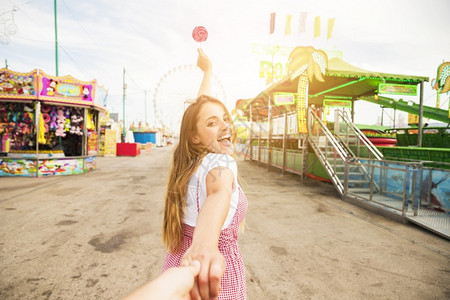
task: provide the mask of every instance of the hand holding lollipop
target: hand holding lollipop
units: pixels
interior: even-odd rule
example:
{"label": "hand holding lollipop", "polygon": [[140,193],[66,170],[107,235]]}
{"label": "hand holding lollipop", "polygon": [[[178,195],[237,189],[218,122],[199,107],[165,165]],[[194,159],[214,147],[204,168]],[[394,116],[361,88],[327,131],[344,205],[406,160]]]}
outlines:
{"label": "hand holding lollipop", "polygon": [[[203,72],[203,77],[201,85],[198,92],[198,96],[203,94],[207,95],[211,95],[211,86],[212,68],[212,64],[210,60],[206,55],[201,48],[201,43],[198,49],[198,54],[197,65]],[[208,37],[208,33],[205,27],[201,26],[198,26],[193,29],[192,36],[195,41],[200,43],[206,41],[207,37]]]}
{"label": "hand holding lollipop", "polygon": [[[198,48],[198,57],[197,64],[200,69],[205,72],[211,70],[211,63],[209,59],[206,55],[201,48],[201,44],[200,44],[200,48]],[[193,39],[197,42],[201,43],[202,42],[206,41],[208,36],[208,33],[205,27],[201,26],[196,26],[198,27],[195,27],[192,33]]]}

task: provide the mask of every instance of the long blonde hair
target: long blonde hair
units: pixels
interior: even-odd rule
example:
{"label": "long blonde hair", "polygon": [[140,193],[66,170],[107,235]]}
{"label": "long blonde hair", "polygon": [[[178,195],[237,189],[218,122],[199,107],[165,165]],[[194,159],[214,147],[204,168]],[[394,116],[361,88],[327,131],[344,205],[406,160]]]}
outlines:
{"label": "long blonde hair", "polygon": [[[162,236],[163,243],[169,251],[175,252],[179,250],[183,237],[182,224],[184,208],[186,203],[186,196],[188,183],[191,177],[196,171],[205,155],[211,151],[204,145],[193,143],[193,138],[197,131],[197,127],[198,117],[201,109],[205,103],[215,103],[221,105],[231,121],[230,113],[222,102],[210,96],[201,95],[197,98],[196,102],[190,105],[185,111],[181,122],[179,140],[173,155],[173,159],[166,192]],[[235,135],[235,131],[232,125],[232,140],[234,143]]]}

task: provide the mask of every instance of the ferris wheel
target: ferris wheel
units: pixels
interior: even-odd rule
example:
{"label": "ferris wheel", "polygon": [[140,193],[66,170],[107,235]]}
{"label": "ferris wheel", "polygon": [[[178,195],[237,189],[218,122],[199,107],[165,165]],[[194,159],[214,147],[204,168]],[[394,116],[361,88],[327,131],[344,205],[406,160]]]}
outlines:
{"label": "ferris wheel", "polygon": [[[181,121],[184,111],[189,105],[195,101],[203,76],[203,72],[195,65],[186,64],[177,66],[171,69],[162,76],[158,82],[154,91],[154,107],[156,126],[166,128],[173,134],[178,134]],[[226,95],[222,84],[218,78],[214,75],[211,84],[212,96],[224,102],[226,101]]]}

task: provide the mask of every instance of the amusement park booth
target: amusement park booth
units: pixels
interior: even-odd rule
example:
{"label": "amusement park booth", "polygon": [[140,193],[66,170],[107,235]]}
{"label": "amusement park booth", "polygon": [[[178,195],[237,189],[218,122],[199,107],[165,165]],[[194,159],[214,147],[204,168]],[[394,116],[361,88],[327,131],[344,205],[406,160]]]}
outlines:
{"label": "amusement park booth", "polygon": [[[354,115],[354,105],[355,101],[394,102],[400,109],[406,107],[418,110],[423,102],[423,93],[419,94],[420,105],[411,106],[407,103],[403,103],[379,95],[380,86],[387,85],[392,89],[417,90],[417,84],[422,90],[424,81],[429,81],[428,77],[393,74],[369,71],[354,66],[337,57],[329,59],[325,52],[309,47],[296,47],[303,51],[292,50],[291,57],[295,57],[288,66],[288,74],[278,81],[273,83],[255,97],[250,99],[237,100],[236,109],[242,112],[242,118],[249,121],[243,127],[249,128],[245,142],[253,145],[247,149],[247,154],[258,152],[258,157],[266,157],[269,164],[280,165],[283,170],[287,169],[296,173],[330,180],[329,176],[316,156],[308,140],[308,136],[321,129],[323,125],[333,133],[336,120],[333,111],[340,111],[341,120],[344,116],[347,122],[353,125]],[[320,54],[321,58],[317,62],[301,57],[309,55],[314,51]]]}
{"label": "amusement park booth", "polygon": [[40,177],[58,175],[68,175],[85,173],[95,168],[98,151],[99,113],[105,111],[104,103],[106,96],[104,89],[100,88],[96,97],[96,81],[81,81],[69,75],[65,76],[51,76],[37,69],[27,73],[21,73],[2,68],[0,72],[0,138],[1,143],[0,162],[0,176],[17,176]]}
{"label": "amusement park booth", "polygon": [[[416,147],[422,145],[423,117],[432,118],[450,124],[448,110],[423,106],[423,87],[428,77],[384,73],[365,70],[352,65],[337,57],[329,58],[325,52],[311,47],[296,47],[290,52],[286,75],[281,79],[271,84],[254,98],[237,100],[235,109],[237,139],[236,149],[248,159],[271,169],[278,168],[282,173],[288,172],[332,182],[340,196],[344,199],[373,207],[382,205],[386,210],[401,218],[412,214],[411,221],[417,221],[418,216],[426,220],[428,211],[450,213],[450,200],[447,195],[450,191],[450,174],[441,161],[450,161],[450,151],[439,151],[444,157],[433,162],[410,159],[409,157],[389,157],[383,153],[393,153],[398,146],[376,147],[353,122],[355,101],[369,101],[418,115]],[[391,94],[414,95],[418,97],[418,104],[390,98]],[[437,231],[450,238],[450,231],[448,227]],[[411,154],[415,149],[409,148],[405,153]]]}

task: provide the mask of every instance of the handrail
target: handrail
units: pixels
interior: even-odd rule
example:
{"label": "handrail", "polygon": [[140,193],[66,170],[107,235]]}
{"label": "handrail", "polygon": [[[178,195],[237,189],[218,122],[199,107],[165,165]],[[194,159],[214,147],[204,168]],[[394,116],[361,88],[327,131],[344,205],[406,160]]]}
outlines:
{"label": "handrail", "polygon": [[357,155],[352,151],[343,138],[339,135],[335,135],[335,138],[340,142],[341,146],[343,146],[350,155],[354,157],[358,157],[360,155]]}
{"label": "handrail", "polygon": [[[347,125],[363,143],[367,148],[374,156],[377,160],[383,160],[383,155],[373,144],[354,124],[354,123],[350,121],[347,115],[346,111],[337,110],[340,118],[344,121]],[[339,122],[339,120],[335,120],[335,122]],[[335,134],[339,134],[337,133],[335,132]]]}
{"label": "handrail", "polygon": [[[308,112],[312,115],[314,120],[313,121],[317,120],[316,124],[319,124],[322,130],[327,138],[331,143],[343,161],[344,161],[350,156],[348,152],[343,148],[341,144],[337,142],[337,141],[333,135],[329,130],[323,123],[317,115],[312,109],[308,108]],[[311,126],[313,122],[308,122],[309,132],[313,132]]]}
{"label": "handrail", "polygon": [[[410,200],[415,216],[420,205],[421,197],[421,188],[422,176],[421,174],[425,168],[422,161],[408,162],[402,162],[394,160],[383,160],[381,163],[378,159],[365,158],[363,163],[361,160],[357,160],[349,162],[351,164],[370,167],[371,171],[370,181],[373,185],[377,182],[374,178],[374,169],[383,170],[392,170],[404,173],[402,193],[400,194],[393,192],[385,191],[386,187],[382,188],[383,192],[382,195],[398,196],[402,202],[402,208],[400,209],[389,205],[385,203],[382,203],[373,199],[373,194],[371,191],[365,199],[366,200],[377,203],[383,206],[395,209],[395,210],[401,210],[403,217],[408,209]],[[380,182],[386,180],[386,172],[380,172]],[[416,196],[417,187],[419,187],[419,192]],[[409,172],[411,172],[411,177],[408,176]],[[361,194],[358,196],[364,198]],[[385,181],[382,185],[386,185]],[[407,181],[411,179],[411,182]]]}
{"label": "handrail", "polygon": [[334,164],[334,168],[318,145],[319,141],[319,134],[317,134],[317,142],[313,137],[312,124],[318,124],[326,139],[326,142],[330,142],[330,143],[334,148],[341,160],[345,163],[345,161],[349,155],[341,145],[337,141],[333,135],[326,127],[321,121],[316,114],[312,109],[308,108],[308,118],[312,117],[312,122],[308,122],[309,139],[311,142],[311,144],[319,159],[324,166],[330,176],[331,179],[341,196],[344,196],[344,187],[342,183],[338,177],[335,169],[337,164]]}

